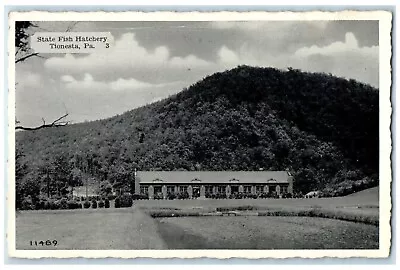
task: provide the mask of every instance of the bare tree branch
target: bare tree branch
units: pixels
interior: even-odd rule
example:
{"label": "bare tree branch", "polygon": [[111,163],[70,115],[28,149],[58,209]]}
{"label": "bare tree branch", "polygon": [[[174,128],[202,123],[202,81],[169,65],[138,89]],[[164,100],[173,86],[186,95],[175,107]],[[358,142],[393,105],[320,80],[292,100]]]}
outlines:
{"label": "bare tree branch", "polygon": [[70,32],[76,25],[76,24],[80,23],[77,21],[76,22],[72,22],[67,28],[65,32]]}
{"label": "bare tree branch", "polygon": [[[19,27],[17,32],[16,30],[16,47],[17,47],[15,55],[15,63],[23,62],[29,58],[33,57],[37,57],[47,59],[47,58],[34,52],[30,52],[29,45],[27,41],[28,35],[25,30],[30,27],[39,27],[29,22],[23,22],[18,25]],[[65,114],[49,124],[46,124],[44,118],[42,118],[43,123],[41,126],[33,127],[26,127],[19,125],[14,128],[17,130],[38,130],[44,128],[65,126],[69,124],[69,121],[61,121],[69,115],[67,111]],[[69,32],[80,22],[76,21],[69,24],[65,32]],[[22,55],[22,51],[25,55],[22,56],[17,59],[17,55],[21,53]],[[16,125],[20,123],[19,121],[16,121]],[[65,103],[64,106],[65,108]]]}
{"label": "bare tree branch", "polygon": [[38,56],[38,53],[30,53],[32,54],[28,54],[24,56],[23,56],[20,58],[15,60],[15,63],[18,63],[23,61],[29,58],[34,56]]}
{"label": "bare tree branch", "polygon": [[15,56],[17,56],[17,55],[21,50],[23,48],[19,47],[18,47],[15,53]]}
{"label": "bare tree branch", "polygon": [[67,117],[68,115],[68,113],[66,113],[66,114],[58,118],[51,123],[50,124],[46,124],[45,120],[42,118],[43,123],[41,126],[33,127],[16,126],[15,129],[18,130],[37,130],[45,128],[65,126],[69,124],[69,121],[60,121],[63,119]]}

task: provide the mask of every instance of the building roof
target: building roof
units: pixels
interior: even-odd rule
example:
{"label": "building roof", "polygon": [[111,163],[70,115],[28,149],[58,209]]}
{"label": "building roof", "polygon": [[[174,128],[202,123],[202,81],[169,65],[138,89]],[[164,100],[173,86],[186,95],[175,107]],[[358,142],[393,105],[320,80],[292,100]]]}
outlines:
{"label": "building roof", "polygon": [[228,184],[264,183],[288,183],[291,175],[286,171],[137,171],[136,177],[139,181],[139,183],[146,184],[161,184],[165,183],[188,184],[192,183],[213,184],[223,183]]}

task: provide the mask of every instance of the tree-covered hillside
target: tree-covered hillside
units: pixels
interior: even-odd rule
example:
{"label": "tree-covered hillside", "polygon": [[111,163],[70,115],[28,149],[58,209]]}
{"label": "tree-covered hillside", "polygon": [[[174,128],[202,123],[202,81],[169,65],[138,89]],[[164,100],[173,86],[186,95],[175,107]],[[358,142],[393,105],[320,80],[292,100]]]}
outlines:
{"label": "tree-covered hillside", "polygon": [[328,195],[339,195],[378,184],[379,138],[379,115],[378,90],[370,86],[351,80],[344,79],[325,74],[307,73],[292,69],[285,71],[269,68],[258,68],[241,66],[231,70],[211,75],[170,98],[103,120],[35,131],[18,132],[16,137],[17,155],[17,191],[26,196],[28,189],[44,190],[45,183],[51,182],[55,193],[70,185],[78,185],[87,179],[107,185],[126,186],[135,168],[142,170],[260,170],[290,170],[295,176],[294,190],[305,192],[317,189],[324,189]]}

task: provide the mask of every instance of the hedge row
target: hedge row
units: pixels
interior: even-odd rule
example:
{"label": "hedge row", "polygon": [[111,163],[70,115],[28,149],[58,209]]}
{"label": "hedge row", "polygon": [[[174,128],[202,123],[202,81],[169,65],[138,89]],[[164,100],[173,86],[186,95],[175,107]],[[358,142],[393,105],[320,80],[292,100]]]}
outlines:
{"label": "hedge row", "polygon": [[75,200],[83,202],[88,200],[91,201],[95,200],[97,201],[101,201],[101,200],[105,201],[107,198],[110,201],[115,199],[118,196],[114,195],[109,195],[107,196],[87,196],[89,197],[84,196],[76,197]]}
{"label": "hedge row", "polygon": [[124,194],[121,196],[116,197],[115,202],[115,208],[127,207],[131,207],[133,204],[133,196],[130,194]]}
{"label": "hedge row", "polygon": [[290,216],[311,217],[315,217],[333,219],[362,223],[372,225],[379,226],[379,215],[371,215],[360,213],[346,212],[334,209],[270,209],[262,211],[258,210],[257,211],[257,207],[249,206],[244,206],[242,207],[226,207],[216,208],[217,212],[211,213],[207,213],[202,211],[186,210],[174,210],[152,209],[146,210],[147,214],[154,218],[171,217],[185,217],[192,216],[190,217],[201,216],[209,216],[213,214],[218,215],[223,215],[223,212],[234,211],[234,210],[241,211],[247,211],[256,210],[256,216]]}
{"label": "hedge row", "polygon": [[99,208],[110,208],[110,203],[109,199],[101,200],[98,202],[93,198],[92,201],[87,200],[81,203],[80,201],[76,200],[68,200],[64,198],[57,200],[50,199],[46,200],[41,200],[34,202],[31,199],[27,198],[23,200],[20,210],[53,210],[66,209]]}

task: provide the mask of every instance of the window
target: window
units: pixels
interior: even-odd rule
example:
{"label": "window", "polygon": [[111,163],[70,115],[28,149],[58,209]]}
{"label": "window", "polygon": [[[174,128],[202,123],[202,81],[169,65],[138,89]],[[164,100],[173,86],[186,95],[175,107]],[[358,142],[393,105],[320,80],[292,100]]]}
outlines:
{"label": "window", "polygon": [[249,185],[245,185],[244,188],[244,193],[250,194],[251,192],[251,186]]}
{"label": "window", "polygon": [[160,185],[155,185],[154,188],[154,194],[162,193],[162,186]]}
{"label": "window", "polygon": [[269,191],[270,193],[275,192],[276,192],[276,185],[269,185]]}
{"label": "window", "polygon": [[287,191],[287,186],[282,186],[281,189],[281,193],[287,193],[288,189]]}
{"label": "window", "polygon": [[143,194],[147,194],[148,192],[148,186],[140,186],[140,193]]}
{"label": "window", "polygon": [[209,185],[205,186],[205,193],[213,194],[213,186]]}
{"label": "window", "polygon": [[218,186],[217,187],[217,193],[225,193],[226,191],[226,186],[222,185]]}
{"label": "window", "polygon": [[162,183],[163,181],[161,179],[157,178],[153,180],[153,183]]}
{"label": "window", "polygon": [[175,186],[169,185],[167,187],[167,193],[174,193],[175,191]]}
{"label": "window", "polygon": [[239,186],[237,185],[232,185],[231,188],[231,193],[238,193],[239,191]]}
{"label": "window", "polygon": [[262,193],[264,189],[264,186],[262,185],[257,185],[256,188],[256,193]]}
{"label": "window", "polygon": [[199,183],[202,181],[200,179],[196,178],[190,181],[193,183]]}
{"label": "window", "polygon": [[187,192],[187,190],[188,186],[184,185],[180,185],[182,186],[179,186],[179,192],[182,193]]}

